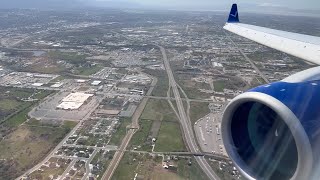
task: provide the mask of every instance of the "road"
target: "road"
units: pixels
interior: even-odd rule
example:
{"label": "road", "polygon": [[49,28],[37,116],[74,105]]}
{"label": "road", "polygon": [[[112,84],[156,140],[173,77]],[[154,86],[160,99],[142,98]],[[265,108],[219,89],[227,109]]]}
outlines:
{"label": "road", "polygon": [[[162,54],[165,67],[169,79],[169,83],[172,89],[177,106],[181,124],[186,143],[191,153],[200,153],[198,146],[195,140],[195,137],[193,132],[191,123],[189,119],[186,114],[180,94],[178,88],[177,84],[174,78],[174,77],[169,61],[167,57],[166,51],[162,46],[158,46],[160,49]],[[196,156],[195,155],[195,159],[203,171],[208,177],[210,179],[214,180],[218,180],[220,179],[215,173],[207,162],[204,157]]]}
{"label": "road", "polygon": [[[27,171],[21,176],[16,179],[22,179],[22,177],[27,175],[33,172],[38,169],[52,157],[53,157],[55,152],[59,150],[69,138],[69,137],[75,133],[81,125],[81,123],[78,123],[61,142],[47,155],[45,159],[44,159],[39,163],[31,169],[30,169]],[[88,120],[90,116],[93,111],[98,107],[101,102],[105,97],[101,99],[100,100],[98,104],[90,110],[82,120],[83,121]]]}
{"label": "road", "polygon": [[126,151],[128,152],[142,154],[146,154],[163,155],[170,155],[187,156],[205,156],[214,158],[223,159],[227,161],[231,160],[229,158],[229,157],[219,154],[205,153],[206,152],[202,153],[198,153],[184,152],[155,152],[143,151],[129,150],[131,151]]}
{"label": "road", "polygon": [[96,148],[94,151],[88,160],[89,161],[86,161],[85,165],[86,169],[86,173],[85,174],[82,178],[82,180],[84,180],[88,179],[88,177],[90,173],[90,166],[89,166],[91,162],[98,152],[98,151]]}
{"label": "road", "polygon": [[[105,180],[109,180],[111,179],[121,160],[130,141],[134,134],[139,128],[139,119],[146,105],[149,98],[144,98],[138,107],[133,115],[132,119],[132,123],[131,126],[126,135],[122,141],[121,145],[120,145],[119,149],[115,154],[107,169],[103,175],[101,179]],[[157,83],[157,79],[155,78],[154,77],[151,88],[148,90],[147,95],[148,96],[150,96],[153,90],[156,83]]]}
{"label": "road", "polygon": [[75,164],[77,160],[73,159],[75,160],[72,160],[72,161],[68,166],[65,171],[64,171],[60,177],[61,179],[65,179],[64,178]]}
{"label": "road", "polygon": [[[135,97],[147,98],[154,99],[173,100],[175,100],[175,98],[173,97],[164,97],[160,96],[142,95],[128,94],[118,93],[108,93],[96,92],[97,95],[117,96]],[[70,89],[57,88],[47,87],[42,86],[38,87],[30,86],[31,87],[21,86],[17,86],[12,85],[6,87],[15,87],[19,88],[36,89],[42,90],[65,91],[70,91]],[[211,103],[224,104],[224,102],[220,102],[209,99],[190,99],[182,98],[180,99],[184,101],[197,102],[206,102]],[[92,79],[94,79],[93,77]]]}
{"label": "road", "polygon": [[241,48],[239,48],[237,44],[226,34],[226,35],[230,41],[234,44],[235,47],[244,57],[251,65],[254,69],[266,83],[270,83],[270,82],[264,74],[259,70],[251,59],[243,52]]}

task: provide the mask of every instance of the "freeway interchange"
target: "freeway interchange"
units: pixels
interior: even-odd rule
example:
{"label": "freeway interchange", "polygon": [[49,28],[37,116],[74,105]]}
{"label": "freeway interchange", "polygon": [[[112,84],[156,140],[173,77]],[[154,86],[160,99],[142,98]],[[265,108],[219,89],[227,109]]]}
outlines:
{"label": "freeway interchange", "polygon": [[[176,81],[175,81],[173,73],[171,69],[170,63],[167,57],[166,51],[165,50],[162,46],[158,46],[160,49],[163,56],[164,63],[167,74],[169,79],[169,83],[172,89],[176,102],[178,110],[180,123],[182,128],[182,131],[184,135],[186,143],[187,146],[192,153],[196,153],[200,152],[197,144],[195,140],[196,139],[193,132],[191,123],[189,119],[186,114],[177,85]],[[208,177],[212,180],[218,180],[220,179],[211,168],[210,166],[203,157],[196,156],[195,158],[197,162],[202,169]]]}

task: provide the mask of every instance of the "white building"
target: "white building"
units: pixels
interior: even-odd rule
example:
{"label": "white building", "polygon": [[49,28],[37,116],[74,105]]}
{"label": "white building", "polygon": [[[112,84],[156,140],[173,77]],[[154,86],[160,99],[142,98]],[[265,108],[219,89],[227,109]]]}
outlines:
{"label": "white building", "polygon": [[57,106],[57,108],[67,110],[75,110],[80,108],[89,98],[93,96],[93,94],[89,94],[78,92],[74,93],[72,93],[67,96],[66,97],[62,99],[62,103]]}

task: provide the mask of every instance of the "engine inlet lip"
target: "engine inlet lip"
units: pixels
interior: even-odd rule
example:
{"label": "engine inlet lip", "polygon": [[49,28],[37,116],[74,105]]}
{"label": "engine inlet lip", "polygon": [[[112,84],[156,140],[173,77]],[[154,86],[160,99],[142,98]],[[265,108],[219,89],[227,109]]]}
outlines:
{"label": "engine inlet lip", "polygon": [[260,177],[254,177],[254,172],[250,172],[250,169],[244,161],[240,157],[234,147],[235,147],[232,137],[231,132],[231,123],[232,117],[235,111],[241,104],[252,101],[254,102],[258,102],[267,106],[273,110],[282,118],[289,128],[294,138],[295,142],[297,146],[298,156],[298,160],[297,169],[291,179],[291,180],[295,180],[308,179],[312,171],[313,161],[313,157],[311,145],[308,137],[305,131],[300,122],[291,110],[281,102],[273,97],[269,95],[263,93],[257,92],[247,92],[238,96],[231,101],[226,108],[223,115],[221,127],[222,139],[227,153],[235,165],[238,169],[246,178],[251,180],[255,180]]}

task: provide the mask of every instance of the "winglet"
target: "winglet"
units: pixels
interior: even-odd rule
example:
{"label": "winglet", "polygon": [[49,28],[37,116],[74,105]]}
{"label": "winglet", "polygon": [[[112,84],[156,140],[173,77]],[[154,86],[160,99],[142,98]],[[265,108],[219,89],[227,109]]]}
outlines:
{"label": "winglet", "polygon": [[238,13],[237,4],[233,4],[230,12],[229,17],[227,22],[230,23],[238,23],[239,21],[239,17]]}

